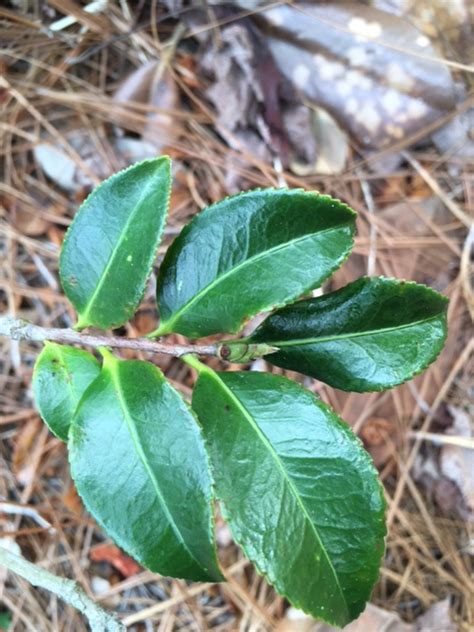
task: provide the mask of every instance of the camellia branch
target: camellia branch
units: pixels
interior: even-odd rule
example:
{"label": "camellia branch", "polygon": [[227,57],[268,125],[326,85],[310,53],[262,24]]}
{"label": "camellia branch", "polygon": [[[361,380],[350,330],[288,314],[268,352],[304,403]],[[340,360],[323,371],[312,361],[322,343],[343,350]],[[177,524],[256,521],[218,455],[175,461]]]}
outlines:
{"label": "camellia branch", "polygon": [[55,594],[67,603],[81,612],[88,619],[90,627],[93,632],[125,632],[126,628],[116,617],[99,606],[91,599],[86,594],[73,580],[59,577],[32,563],[0,545],[0,565],[22,577],[33,585],[47,590]]}
{"label": "camellia branch", "polygon": [[164,354],[178,357],[188,354],[193,354],[209,356],[219,356],[220,345],[190,345],[168,344],[151,340],[146,338],[128,338],[86,334],[68,328],[44,328],[16,318],[6,316],[0,317],[0,335],[15,340],[22,340],[40,342],[49,341],[67,344],[74,344],[96,348],[102,347],[123,348],[158,354]]}

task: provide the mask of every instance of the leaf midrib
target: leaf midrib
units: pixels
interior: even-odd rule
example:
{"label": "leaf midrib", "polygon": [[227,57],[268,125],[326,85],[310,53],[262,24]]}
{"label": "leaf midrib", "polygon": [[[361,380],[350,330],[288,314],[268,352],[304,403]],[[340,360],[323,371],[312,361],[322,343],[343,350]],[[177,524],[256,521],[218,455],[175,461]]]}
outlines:
{"label": "leaf midrib", "polygon": [[[232,275],[239,272],[244,268],[264,258],[288,247],[293,244],[311,239],[317,236],[346,227],[351,227],[350,221],[354,218],[350,218],[347,222],[338,224],[327,229],[311,233],[284,243],[259,253],[253,257],[245,260],[235,267],[231,268],[200,290],[187,302],[167,321],[163,321],[160,325],[159,330],[163,332],[168,331],[181,316],[184,313],[188,310],[206,294]],[[346,254],[347,250],[340,254],[342,255]]]}
{"label": "leaf midrib", "polygon": [[113,265],[117,254],[121,247],[125,236],[129,227],[132,223],[139,211],[145,199],[149,194],[149,189],[155,188],[156,184],[152,179],[145,187],[123,227],[117,243],[112,249],[110,256],[100,276],[92,295],[87,303],[83,312],[79,314],[80,316],[78,325],[81,325],[81,323],[88,322],[88,317],[94,303],[102,290],[107,274]]}
{"label": "leaf midrib", "polygon": [[[383,334],[401,330],[423,324],[427,324],[440,318],[441,314],[439,314],[429,318],[398,326],[389,327],[384,329],[372,330],[351,333],[339,334],[331,336],[281,341],[268,340],[272,345],[280,347],[297,346],[302,346],[312,344],[321,343],[367,336]],[[252,339],[250,335],[249,342]]]}
{"label": "leaf midrib", "polygon": [[216,381],[220,382],[232,400],[247,420],[270,454],[275,462],[283,477],[301,509],[309,524],[333,574],[336,585],[339,591],[346,610],[346,615],[349,616],[348,606],[335,569],[331,560],[315,527],[297,490],[288,475],[283,465],[279,456],[266,436],[255,421],[250,413],[227,385],[218,376],[214,371],[210,370],[205,372]]}
{"label": "leaf midrib", "polygon": [[60,367],[63,372],[66,384],[72,398],[77,407],[77,405],[79,398],[75,390],[71,376],[67,369],[65,360],[63,352],[59,344],[54,350],[57,355],[58,359],[60,363]]}
{"label": "leaf midrib", "polygon": [[136,430],[134,422],[129,413],[126,404],[125,398],[118,377],[116,369],[112,365],[110,372],[114,386],[115,385],[118,398],[121,407],[136,451],[151,481],[164,512],[170,524],[178,539],[199,568],[204,568],[203,564],[198,561],[187,545],[185,540],[179,529],[177,524],[167,505],[157,480],[153,472],[148,463],[147,458],[143,450],[139,436]]}

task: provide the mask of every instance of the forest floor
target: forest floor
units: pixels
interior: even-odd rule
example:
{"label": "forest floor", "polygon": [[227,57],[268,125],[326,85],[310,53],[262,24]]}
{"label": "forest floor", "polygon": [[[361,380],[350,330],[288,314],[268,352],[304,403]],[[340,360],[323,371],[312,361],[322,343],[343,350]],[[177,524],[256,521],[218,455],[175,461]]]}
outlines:
{"label": "forest floor", "polygon": [[[243,1],[220,13],[206,2],[193,2],[195,11],[186,11],[179,2],[78,2],[5,2],[0,9],[0,105],[0,313],[22,317],[43,326],[71,326],[75,314],[60,289],[57,258],[65,232],[79,204],[99,181],[118,169],[146,157],[164,153],[172,156],[174,181],[169,220],[156,265],[179,230],[203,207],[241,189],[283,186],[318,190],[343,200],[359,212],[354,254],[323,289],[337,288],[365,274],[393,276],[426,283],[449,297],[449,336],[439,359],[416,380],[384,393],[347,394],[296,374],[290,375],[321,396],[352,426],[372,455],[386,490],[389,535],[381,575],[369,608],[349,629],[353,632],[473,630],[474,613],[472,585],[474,482],[472,412],[472,331],[473,297],[470,276],[474,198],[473,77],[466,44],[472,36],[472,14],[443,13],[444,2],[419,2],[427,11],[404,15],[404,1],[360,6],[359,24],[384,25],[385,55],[409,56],[411,77],[397,93],[407,111],[420,116],[417,126],[405,117],[394,127],[384,121],[384,133],[372,109],[363,115],[374,120],[373,135],[363,136],[357,114],[311,87],[298,45],[288,57],[293,84],[268,53],[261,6],[248,12]],[[215,586],[167,579],[144,570],[113,545],[85,511],[71,481],[65,445],[50,434],[33,406],[30,377],[40,346],[0,339],[0,542],[55,574],[74,579],[91,597],[118,614],[130,630],[327,631],[331,629],[295,611],[249,566],[224,523],[217,519],[219,553],[228,581]],[[0,630],[81,632],[88,629],[83,617],[53,596],[0,569]],[[119,334],[145,335],[157,326],[152,283],[136,316]],[[189,368],[173,358],[158,357],[155,361],[177,388],[189,397],[193,378]],[[419,54],[400,50],[399,30],[401,19],[408,19],[436,52]],[[314,21],[315,47],[325,56],[324,33],[338,17],[337,11]],[[363,105],[371,98],[355,90],[352,70],[345,68],[341,78]],[[369,65],[367,75],[375,109],[383,96]],[[436,95],[436,84],[445,86],[445,94]],[[414,92],[425,81],[422,99]],[[335,25],[345,37],[352,29]],[[390,70],[399,61],[382,60]],[[277,1],[274,11],[290,8]],[[263,359],[250,368],[262,369]],[[445,98],[451,86],[453,101]]]}

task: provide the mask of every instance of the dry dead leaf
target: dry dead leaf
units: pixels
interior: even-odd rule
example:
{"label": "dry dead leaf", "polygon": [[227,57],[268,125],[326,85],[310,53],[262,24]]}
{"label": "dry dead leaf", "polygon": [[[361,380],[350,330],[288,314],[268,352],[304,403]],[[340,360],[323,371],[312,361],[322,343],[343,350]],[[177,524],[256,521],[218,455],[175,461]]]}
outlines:
{"label": "dry dead leaf", "polygon": [[77,492],[75,485],[71,481],[71,483],[64,493],[62,497],[62,502],[70,511],[76,515],[81,515],[83,510],[82,502]]}
{"label": "dry dead leaf", "polygon": [[119,137],[114,141],[114,145],[117,151],[123,158],[127,165],[131,165],[137,162],[157,156],[158,150],[156,145],[151,142],[141,139],[126,137]]}
{"label": "dry dead leaf", "polygon": [[[457,628],[450,618],[449,607],[449,599],[445,599],[432,605],[425,614],[421,616],[413,623],[409,624],[404,622],[397,613],[389,612],[369,603],[359,618],[343,628],[343,632],[456,632]],[[287,612],[285,617],[276,628],[276,632],[337,632],[341,629],[327,624],[315,621],[302,612],[294,608],[290,608]]]}
{"label": "dry dead leaf", "polygon": [[[449,123],[438,130],[432,135],[432,139],[438,150],[451,156],[470,158],[474,158],[474,108],[471,108],[455,116]],[[455,164],[450,169],[456,168]]]}
{"label": "dry dead leaf", "polygon": [[37,208],[22,208],[20,204],[12,213],[12,224],[18,229],[20,233],[28,236],[35,237],[45,234],[52,223],[40,216],[38,212],[39,208],[46,214],[60,217],[64,211],[64,207],[60,205],[43,203],[43,200],[34,200],[37,204]]}
{"label": "dry dead leaf", "polygon": [[34,417],[23,425],[17,435],[12,460],[12,469],[17,479],[22,486],[26,486],[31,482],[34,471],[34,467],[31,461],[30,457],[38,435],[44,426],[38,417]]}
{"label": "dry dead leaf", "polygon": [[65,191],[76,191],[80,186],[78,181],[79,173],[76,164],[65,152],[54,145],[49,143],[39,143],[33,149],[35,159],[46,175]]}
{"label": "dry dead leaf", "polygon": [[[114,94],[114,99],[118,102],[123,103],[151,105],[160,110],[172,110],[176,108],[179,102],[179,92],[175,82],[170,72],[166,70],[160,61],[152,60],[132,72],[122,83]],[[155,155],[161,151],[166,145],[172,142],[175,137],[176,122],[171,115],[165,112],[158,112],[150,111],[145,116],[145,121],[139,131],[147,145],[153,145]],[[137,131],[137,124],[136,119],[130,120],[125,111],[119,119],[122,126],[133,131]]]}
{"label": "dry dead leaf", "polygon": [[133,325],[137,336],[144,336],[156,328],[156,315],[150,311],[143,311],[138,312],[133,319]]}
{"label": "dry dead leaf", "polygon": [[[402,437],[399,428],[395,422],[395,417],[388,418],[374,417],[370,418],[365,422],[361,431],[360,435],[367,449],[370,453],[377,468],[384,466],[392,455],[394,449],[401,445],[402,441]],[[390,437],[390,442],[386,439]]]}
{"label": "dry dead leaf", "polygon": [[[201,67],[208,76],[212,78],[212,83],[206,94],[216,108],[219,127],[231,146],[238,149],[238,141],[242,142],[246,148],[250,147],[254,154],[269,158],[270,154],[267,145],[273,134],[278,145],[286,144],[286,139],[282,137],[283,124],[280,117],[280,111],[277,106],[280,75],[274,67],[264,40],[255,30],[251,30],[249,21],[245,21],[223,29],[220,36],[222,41],[217,50],[214,41],[209,41],[201,60]],[[262,68],[266,63],[271,64],[264,84],[262,84]],[[269,95],[270,82],[272,86],[272,96]]]}
{"label": "dry dead leaf", "polygon": [[450,614],[450,602],[449,597],[433,604],[426,612],[417,619],[415,626],[415,632],[457,632],[457,625],[452,620]]}
{"label": "dry dead leaf", "polygon": [[[471,515],[471,519],[474,519],[474,450],[467,448],[450,444],[442,446],[440,457],[440,469],[443,476],[447,478],[455,484],[461,492],[468,511]],[[448,409],[454,420],[452,425],[445,433],[454,436],[472,438],[474,435],[472,417],[465,411],[458,407],[450,405]]]}
{"label": "dry dead leaf", "polygon": [[[298,111],[296,107],[283,116],[289,137],[294,147],[304,147],[313,146],[311,159],[307,158],[304,163],[296,159],[290,163],[290,168],[296,175],[303,176],[318,174],[337,174],[343,172],[349,153],[349,145],[347,136],[334,119],[326,110],[318,107],[309,108],[310,126],[312,133],[312,138],[307,136],[308,126],[306,122],[303,126],[297,127],[293,118]],[[296,131],[301,131],[297,137]]]}
{"label": "dry dead leaf", "polygon": [[[48,177],[60,187],[66,191],[73,193],[87,191],[95,185],[90,176],[82,170],[80,166],[71,158],[65,150],[58,145],[50,142],[41,142],[34,146],[33,153],[37,163]],[[95,145],[90,137],[88,130],[84,129],[77,129],[67,135],[67,141],[81,158],[84,164],[99,180],[103,180],[110,175],[110,168],[98,153]]]}
{"label": "dry dead leaf", "polygon": [[[412,188],[406,192],[410,196],[404,200],[388,206],[380,212],[380,216],[387,224],[396,230],[394,237],[403,235],[411,238],[433,237],[433,231],[426,222],[420,221],[420,217],[425,217],[427,221],[438,226],[450,221],[450,214],[438,197],[432,196],[419,199],[420,191]],[[407,256],[407,251],[394,251],[392,258],[392,264],[394,268],[394,275],[400,278],[410,279],[422,283],[426,283],[441,289],[447,285],[440,283],[440,275],[445,275],[452,267],[456,259],[455,253],[447,249],[444,243],[440,241],[431,247],[420,249],[415,249]]]}
{"label": "dry dead leaf", "polygon": [[399,141],[442,116],[454,106],[454,86],[450,72],[444,64],[427,58],[440,58],[428,38],[408,22],[398,17],[357,3],[334,3],[320,5],[299,2],[297,6],[279,6],[258,14],[259,22],[268,34],[270,49],[282,73],[311,101],[326,108],[351,134],[363,148],[379,149]]}
{"label": "dry dead leaf", "polygon": [[44,234],[50,224],[31,209],[23,206],[20,200],[4,196],[2,201],[4,205],[8,210],[12,218],[12,225],[23,234],[29,236],[38,236]]}
{"label": "dry dead leaf", "polygon": [[[417,457],[412,472],[412,477],[416,482],[424,487],[427,494],[432,496],[443,513],[448,516],[457,516],[466,521],[474,521],[474,451],[462,445],[454,445],[450,443],[442,443],[441,447],[433,443],[427,443]],[[463,410],[454,406],[447,406],[454,421],[450,427],[445,430],[445,434],[464,439],[473,437],[472,418]]]}
{"label": "dry dead leaf", "polygon": [[90,555],[91,560],[97,562],[106,562],[110,564],[120,572],[125,577],[130,577],[140,572],[141,568],[137,562],[124,553],[115,545],[105,543],[93,547],[91,550]]}

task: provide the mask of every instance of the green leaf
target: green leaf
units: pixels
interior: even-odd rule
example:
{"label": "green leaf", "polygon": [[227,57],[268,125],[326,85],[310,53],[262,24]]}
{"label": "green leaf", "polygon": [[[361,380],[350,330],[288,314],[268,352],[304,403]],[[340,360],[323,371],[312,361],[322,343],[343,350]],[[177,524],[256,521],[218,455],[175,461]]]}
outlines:
{"label": "green leaf", "polygon": [[311,376],[342,390],[363,392],[381,390],[398,385],[424,370],[438,356],[445,342],[447,330],[446,319],[447,299],[429,288],[415,283],[384,278],[362,278],[337,291],[314,299],[301,301],[278,311],[267,318],[247,341],[253,343],[266,343],[281,350],[266,357],[272,364]]}
{"label": "green leaf", "polygon": [[80,316],[76,328],[81,329],[91,325],[102,328],[117,327],[128,321],[136,310],[143,296],[147,279],[150,274],[167,213],[171,186],[170,161],[168,156],[141,162],[110,177],[94,190],[81,206],[66,235],[63,245],[60,260],[60,276],[64,291]]}
{"label": "green leaf", "polygon": [[0,630],[8,630],[11,624],[12,620],[12,616],[10,612],[2,611],[4,612],[0,612]]}
{"label": "green leaf", "polygon": [[329,408],[308,391],[291,381],[271,374],[244,372],[215,373],[207,368],[201,370],[193,396],[193,406],[203,427],[215,476],[216,492],[235,539],[260,572],[295,606],[314,616],[341,627],[362,613],[376,580],[384,546],[385,527],[384,520],[385,505],[381,486],[370,458],[348,426]]}
{"label": "green leaf", "polygon": [[45,346],[36,361],[33,376],[33,389],[36,405],[43,420],[54,434],[63,441],[67,441],[69,428],[77,406],[81,397],[86,389],[100,373],[100,365],[96,358],[86,351],[69,346],[49,342],[45,342]]}
{"label": "green leaf", "polygon": [[103,350],[105,360],[101,373],[84,394],[72,423],[69,442],[71,470],[77,489],[89,511],[118,544],[144,566],[160,574],[200,581],[219,581],[223,578],[218,567],[213,537],[212,490],[207,458],[201,433],[192,412],[158,369],[149,363],[140,361],[119,361]]}
{"label": "green leaf", "polygon": [[186,226],[167,252],[159,273],[157,292],[161,321],[155,336],[175,331],[192,338],[222,332],[237,332],[244,321],[255,314],[289,302],[321,284],[347,257],[352,247],[355,213],[347,206],[328,196],[302,190],[269,189],[251,191],[225,199],[205,209]]}

